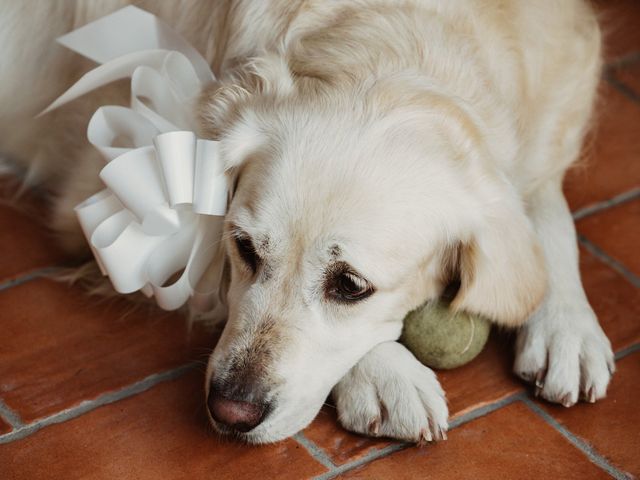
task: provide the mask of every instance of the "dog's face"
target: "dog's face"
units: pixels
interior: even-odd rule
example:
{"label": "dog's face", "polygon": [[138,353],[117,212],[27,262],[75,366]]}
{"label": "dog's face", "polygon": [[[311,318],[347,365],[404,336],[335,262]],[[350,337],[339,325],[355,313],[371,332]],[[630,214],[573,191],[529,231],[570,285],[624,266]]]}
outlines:
{"label": "dog's face", "polygon": [[235,175],[235,188],[225,224],[225,242],[230,278],[227,294],[229,313],[226,328],[209,361],[206,387],[213,424],[224,433],[233,433],[254,444],[284,439],[305,427],[317,413],[333,386],[372,346],[399,338],[405,313],[437,295],[456,276],[462,284],[453,306],[482,313],[510,325],[521,321],[540,298],[544,284],[531,229],[508,185],[497,177],[474,179],[471,175],[493,175],[484,170],[482,159],[460,158],[476,147],[468,137],[478,134],[452,113],[434,108],[384,105],[385,93],[368,91],[313,99],[286,98],[248,103],[221,140],[224,154]]}

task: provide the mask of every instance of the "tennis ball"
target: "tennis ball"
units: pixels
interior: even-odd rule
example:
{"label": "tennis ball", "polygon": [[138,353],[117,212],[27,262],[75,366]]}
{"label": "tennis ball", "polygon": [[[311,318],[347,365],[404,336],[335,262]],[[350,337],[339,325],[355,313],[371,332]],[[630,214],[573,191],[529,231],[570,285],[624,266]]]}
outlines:
{"label": "tennis ball", "polygon": [[400,340],[414,355],[423,364],[430,367],[440,369],[452,369],[467,363],[477,356],[482,350],[487,341],[490,331],[490,322],[479,316],[462,312],[455,313],[442,303],[429,303],[409,313],[404,320],[404,327]]}

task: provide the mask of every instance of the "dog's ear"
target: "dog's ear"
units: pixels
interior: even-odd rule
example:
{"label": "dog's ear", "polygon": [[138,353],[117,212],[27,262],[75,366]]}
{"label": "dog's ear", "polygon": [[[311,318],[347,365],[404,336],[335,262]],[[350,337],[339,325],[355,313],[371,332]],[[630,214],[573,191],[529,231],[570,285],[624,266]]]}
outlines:
{"label": "dog's ear", "polygon": [[284,98],[294,90],[294,78],[284,58],[274,54],[266,54],[260,57],[251,58],[242,63],[227,68],[224,80],[213,84],[203,89],[197,103],[197,114],[200,125],[200,133],[204,138],[219,139],[237,122],[242,119],[243,115],[249,108],[249,104]]}
{"label": "dog's ear", "polygon": [[512,327],[522,325],[541,301],[546,289],[546,274],[543,255],[532,226],[514,194],[513,198],[503,199],[485,207],[483,213],[483,218],[475,228],[470,237],[460,243],[456,257],[460,284],[458,292],[451,304],[453,308],[480,314],[501,325]]}
{"label": "dog's ear", "polygon": [[294,81],[285,59],[279,56],[266,54],[261,57],[248,60],[229,69],[225,76],[225,81],[216,83],[204,89],[198,100],[197,109],[199,124],[199,135],[203,138],[218,140],[227,171],[236,171],[243,161],[267,142],[269,122],[261,118],[260,112],[267,110],[264,105],[273,105],[291,94],[294,88]]}

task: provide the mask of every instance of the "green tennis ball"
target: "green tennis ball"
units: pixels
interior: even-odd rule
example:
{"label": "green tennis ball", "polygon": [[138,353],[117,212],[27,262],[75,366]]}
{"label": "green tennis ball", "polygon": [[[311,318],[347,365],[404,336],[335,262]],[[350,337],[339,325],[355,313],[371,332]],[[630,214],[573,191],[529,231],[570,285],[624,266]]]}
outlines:
{"label": "green tennis ball", "polygon": [[490,322],[479,316],[461,312],[456,313],[449,309],[446,305],[429,303],[411,312],[404,318],[404,327],[400,340],[416,357],[423,364],[433,368],[442,369],[453,369],[470,361],[480,353],[486,344],[490,331]]}

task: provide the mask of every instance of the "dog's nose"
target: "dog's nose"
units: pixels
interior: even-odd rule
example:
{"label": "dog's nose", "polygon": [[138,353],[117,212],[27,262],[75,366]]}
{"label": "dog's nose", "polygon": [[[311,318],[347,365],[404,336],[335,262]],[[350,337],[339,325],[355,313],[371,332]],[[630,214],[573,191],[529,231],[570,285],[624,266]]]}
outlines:
{"label": "dog's nose", "polygon": [[262,422],[266,408],[265,404],[254,403],[226,398],[217,389],[212,386],[207,399],[208,410],[215,421],[228,427],[236,431],[245,433],[253,429]]}

